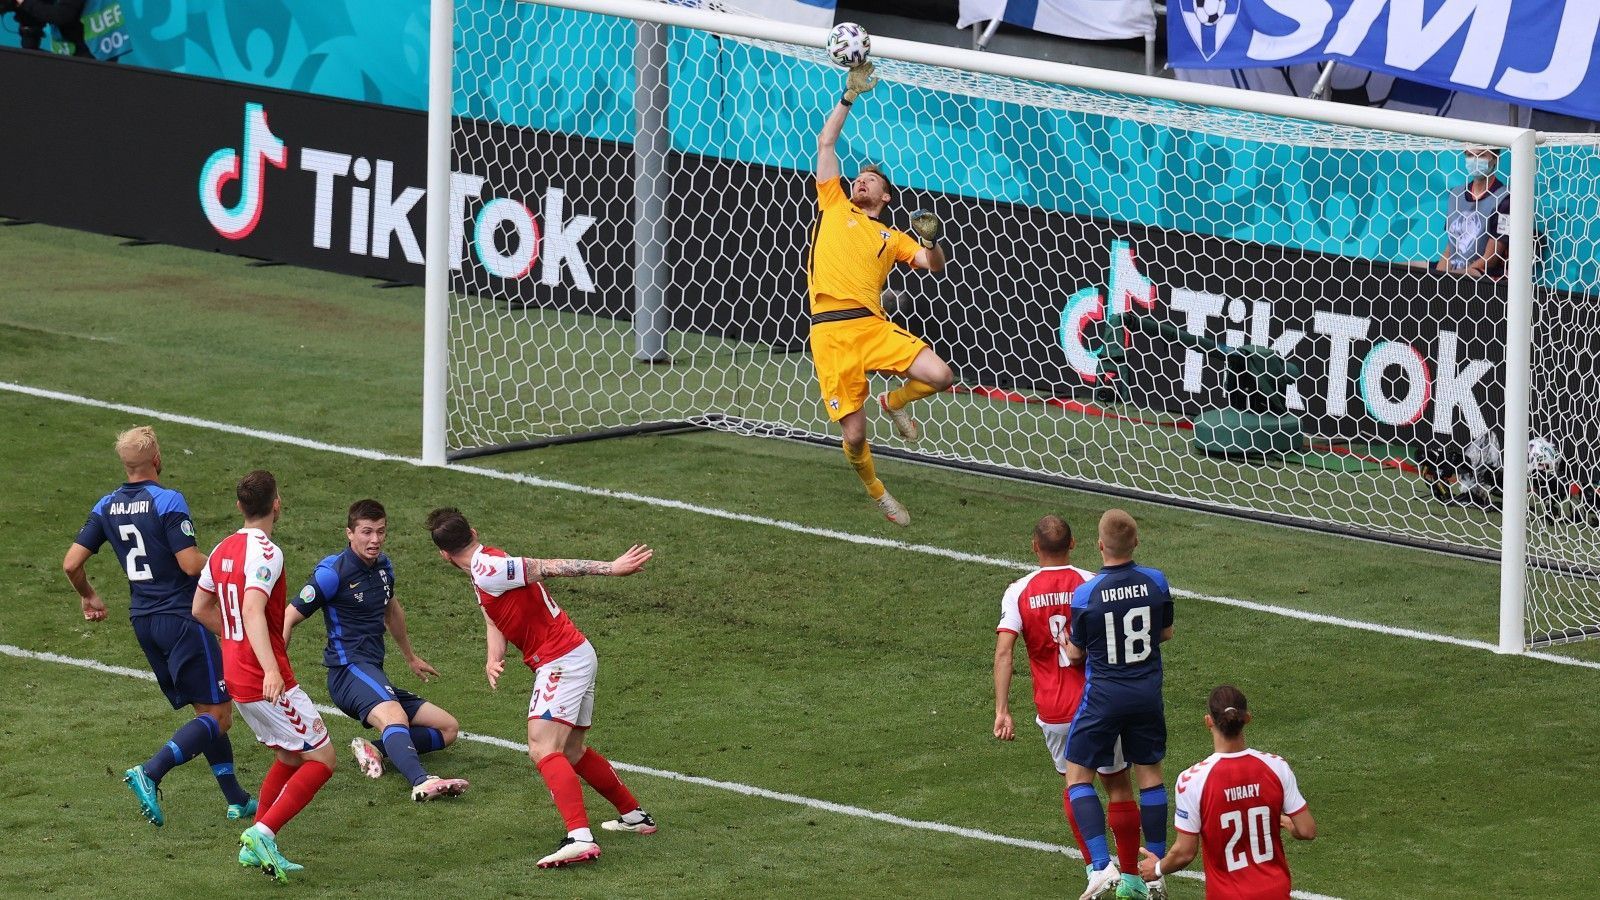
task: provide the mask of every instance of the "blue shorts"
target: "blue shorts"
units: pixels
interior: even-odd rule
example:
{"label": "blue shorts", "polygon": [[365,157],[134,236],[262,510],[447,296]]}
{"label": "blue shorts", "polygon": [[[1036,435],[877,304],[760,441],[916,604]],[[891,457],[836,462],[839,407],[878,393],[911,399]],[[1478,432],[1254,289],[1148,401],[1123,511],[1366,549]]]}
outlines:
{"label": "blue shorts", "polygon": [[412,718],[427,701],[414,693],[394,687],[381,667],[366,662],[328,668],[327,684],[330,697],[335,705],[346,715],[368,727],[367,718],[373,708],[382,703],[396,701],[400,703],[408,719]]}
{"label": "blue shorts", "polygon": [[131,618],[133,630],[162,691],[175,710],[194,703],[225,704],[231,701],[224,680],[221,654],[217,638],[191,617],[172,614],[152,614]]}
{"label": "blue shorts", "polygon": [[1067,737],[1065,754],[1069,762],[1090,768],[1111,767],[1117,760],[1117,742],[1121,740],[1121,757],[1128,763],[1150,765],[1158,763],[1165,757],[1166,733],[1163,702],[1159,692],[1150,695],[1128,692],[1096,692],[1091,684],[1074,718]]}

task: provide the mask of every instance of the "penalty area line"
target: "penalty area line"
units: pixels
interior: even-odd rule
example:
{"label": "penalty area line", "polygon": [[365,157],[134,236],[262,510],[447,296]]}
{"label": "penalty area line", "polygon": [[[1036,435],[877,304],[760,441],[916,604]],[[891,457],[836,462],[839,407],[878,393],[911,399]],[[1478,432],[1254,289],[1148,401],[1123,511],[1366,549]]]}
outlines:
{"label": "penalty area line", "polygon": [[[1062,854],[1081,861],[1082,855],[1076,848],[934,821],[911,819],[888,813],[749,785],[612,760],[613,767],[622,771],[736,793],[745,796],[791,804],[854,818],[865,819],[912,829],[944,834],[1029,850]],[[43,651],[34,651],[8,644],[0,644],[0,654],[22,659],[66,665],[98,672],[154,682],[155,676],[147,671]],[[459,739],[526,754],[526,744],[493,736],[461,731]],[[1330,896],[1295,890],[1291,895],[1298,900],[1337,900]],[[314,704],[321,714],[348,718],[337,708],[322,704]],[[1173,873],[1178,877],[1203,881],[1203,874],[1191,871]]]}
{"label": "penalty area line", "polygon": [[[472,465],[451,464],[440,471],[460,472],[534,487],[657,507],[861,545],[921,554],[1020,572],[1030,571],[1035,567],[1023,562],[940,547],[842,531],[630,492],[596,487]],[[306,438],[109,401],[16,383],[0,381],[0,391],[114,411],[311,450],[327,452],[378,462],[390,462],[423,467],[422,460],[369,449],[337,445]],[[1281,617],[1385,635],[1495,653],[1498,648],[1491,642],[1392,626],[1241,599],[1205,594],[1178,588],[1171,591],[1176,598],[1206,602]],[[1528,651],[1513,656],[1563,665],[1600,670],[1600,663],[1541,651]]]}

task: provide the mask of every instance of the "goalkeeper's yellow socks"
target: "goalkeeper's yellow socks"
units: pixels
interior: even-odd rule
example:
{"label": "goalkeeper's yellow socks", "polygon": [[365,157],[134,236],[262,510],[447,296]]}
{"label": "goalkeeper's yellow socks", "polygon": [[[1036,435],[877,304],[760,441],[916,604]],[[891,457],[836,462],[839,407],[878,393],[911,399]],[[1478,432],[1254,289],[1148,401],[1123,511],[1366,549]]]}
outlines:
{"label": "goalkeeper's yellow socks", "polygon": [[869,443],[863,442],[854,451],[849,443],[842,444],[844,454],[862,482],[870,498],[876,501],[886,493],[886,488],[877,477]]}
{"label": "goalkeeper's yellow socks", "polygon": [[887,405],[892,410],[900,410],[913,401],[928,397],[939,392],[935,387],[917,380],[908,379],[901,387],[890,392],[887,396]]}

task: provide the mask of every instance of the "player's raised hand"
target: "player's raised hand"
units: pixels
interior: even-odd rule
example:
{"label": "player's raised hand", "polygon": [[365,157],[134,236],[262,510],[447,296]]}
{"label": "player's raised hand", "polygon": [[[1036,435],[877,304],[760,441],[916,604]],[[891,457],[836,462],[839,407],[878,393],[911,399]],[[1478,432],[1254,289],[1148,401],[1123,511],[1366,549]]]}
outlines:
{"label": "player's raised hand", "polygon": [[632,547],[626,552],[613,561],[611,574],[617,576],[625,576],[633,574],[641,570],[645,563],[653,557],[653,550],[646,545],[640,544]]}
{"label": "player's raised hand", "polygon": [[285,693],[285,683],[280,671],[275,670],[263,673],[262,692],[264,699],[270,702],[276,702]]}
{"label": "player's raised hand", "polygon": [[993,732],[995,737],[1003,741],[1013,741],[1015,736],[1013,719],[1009,711],[1001,711],[996,713]]}
{"label": "player's raised hand", "polygon": [[871,90],[877,86],[879,80],[874,75],[874,65],[870,60],[860,65],[850,69],[846,78],[846,88],[844,92],[844,99],[853,102],[862,94]]}
{"label": "player's raised hand", "polygon": [[486,661],[485,670],[487,679],[492,690],[497,690],[498,685],[498,681],[502,674],[504,669],[504,660],[492,660]]}
{"label": "player's raised hand", "polygon": [[415,675],[426,683],[430,680],[430,676],[439,677],[439,672],[424,659],[415,655],[407,659],[407,663]]}
{"label": "player's raised hand", "polygon": [[1139,874],[1144,881],[1155,881],[1159,877],[1157,869],[1160,858],[1146,848],[1141,846],[1139,850],[1140,855]]}
{"label": "player's raised hand", "polygon": [[931,212],[919,209],[911,215],[911,225],[921,245],[926,248],[933,248],[941,233],[942,227],[939,218]]}
{"label": "player's raised hand", "polygon": [[81,598],[82,613],[86,621],[103,621],[107,615],[107,609],[104,602],[95,594],[87,598]]}

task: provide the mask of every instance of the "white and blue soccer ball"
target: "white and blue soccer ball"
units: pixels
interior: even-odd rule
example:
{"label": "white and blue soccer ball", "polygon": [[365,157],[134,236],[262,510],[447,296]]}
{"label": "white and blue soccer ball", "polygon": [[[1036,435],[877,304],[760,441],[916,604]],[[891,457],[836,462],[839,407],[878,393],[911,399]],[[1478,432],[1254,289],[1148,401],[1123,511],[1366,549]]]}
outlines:
{"label": "white and blue soccer ball", "polygon": [[1530,475],[1557,475],[1561,460],[1559,452],[1553,443],[1542,437],[1534,437],[1528,442],[1527,459],[1527,466]]}
{"label": "white and blue soccer ball", "polygon": [[855,23],[845,22],[836,25],[830,33],[827,45],[827,51],[834,62],[846,68],[854,68],[866,62],[870,54],[871,43],[869,34],[863,27]]}
{"label": "white and blue soccer ball", "polygon": [[1195,15],[1201,24],[1207,26],[1214,25],[1218,23],[1226,11],[1227,5],[1227,0],[1194,0],[1194,9]]}

